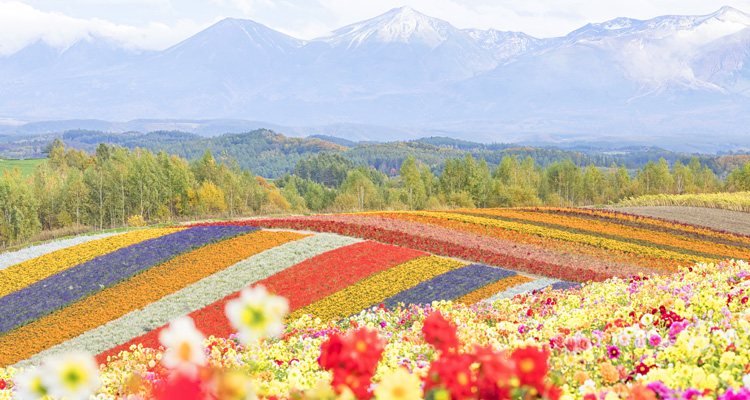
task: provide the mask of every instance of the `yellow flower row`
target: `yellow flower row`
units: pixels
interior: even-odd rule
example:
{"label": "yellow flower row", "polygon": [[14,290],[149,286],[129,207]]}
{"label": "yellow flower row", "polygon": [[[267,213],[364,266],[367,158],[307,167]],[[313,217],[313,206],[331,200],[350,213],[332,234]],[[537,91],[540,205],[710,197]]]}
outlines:
{"label": "yellow flower row", "polygon": [[498,293],[506,290],[510,288],[524,283],[533,281],[535,279],[521,275],[515,275],[485,286],[463,296],[455,301],[456,303],[473,304],[493,296]]}
{"label": "yellow flower row", "polygon": [[473,224],[468,222],[443,219],[433,216],[427,216],[398,211],[397,212],[369,213],[378,217],[412,222],[446,228],[457,231],[468,232],[501,240],[527,244],[559,252],[583,255],[587,257],[618,261],[622,263],[644,267],[650,269],[659,269],[673,271],[679,267],[680,262],[672,260],[667,260],[656,257],[624,252],[547,237],[543,237],[496,227]]}
{"label": "yellow flower row", "polygon": [[553,211],[557,211],[602,217],[610,219],[614,219],[633,222],[672,229],[702,235],[719,238],[727,240],[750,244],[750,237],[734,235],[730,233],[720,232],[694,225],[675,223],[643,216],[589,209],[563,208],[556,208],[543,208],[542,210],[547,209]]}
{"label": "yellow flower row", "polygon": [[42,256],[13,265],[4,270],[0,271],[0,297],[8,295],[33,283],[90,260],[117,250],[140,242],[183,230],[185,228],[159,228],[134,231],[84,243],[49,253]]}
{"label": "yellow flower row", "polygon": [[694,262],[712,262],[716,259],[682,254],[673,251],[658,249],[640,245],[609,239],[581,234],[567,232],[526,224],[472,216],[447,213],[448,212],[414,212],[415,214],[429,216],[451,220],[468,222],[475,224],[495,227],[517,231],[536,235],[607,248],[608,249],[651,256],[660,258],[693,263]]}
{"label": "yellow flower row", "polygon": [[619,224],[574,217],[508,209],[479,209],[470,211],[474,213],[511,218],[558,225],[576,229],[599,233],[615,235],[631,239],[648,241],[653,243],[732,258],[750,259],[750,253],[747,249],[719,243],[713,243],[667,233],[631,227]]}
{"label": "yellow flower row", "polygon": [[165,263],[156,266],[128,280],[111,287],[0,337],[0,365],[10,365],[113,320],[121,317],[129,312],[143,307],[241,261],[263,251],[307,236],[300,233],[259,231],[206,246],[177,257]]}
{"label": "yellow flower row", "polygon": [[376,274],[314,303],[300,309],[290,314],[288,320],[294,320],[305,314],[309,314],[327,321],[337,317],[345,317],[377,304],[390,297],[436,276],[467,265],[466,263],[435,256],[426,256],[409,261]]}

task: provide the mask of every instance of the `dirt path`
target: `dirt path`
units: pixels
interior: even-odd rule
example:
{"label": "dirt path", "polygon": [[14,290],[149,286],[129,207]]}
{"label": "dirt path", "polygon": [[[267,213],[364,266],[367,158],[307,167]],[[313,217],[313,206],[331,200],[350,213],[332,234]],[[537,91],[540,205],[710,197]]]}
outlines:
{"label": "dirt path", "polygon": [[675,221],[746,235],[750,235],[750,213],[735,211],[698,207],[676,206],[644,206],[642,207],[624,207],[610,208],[612,210]]}

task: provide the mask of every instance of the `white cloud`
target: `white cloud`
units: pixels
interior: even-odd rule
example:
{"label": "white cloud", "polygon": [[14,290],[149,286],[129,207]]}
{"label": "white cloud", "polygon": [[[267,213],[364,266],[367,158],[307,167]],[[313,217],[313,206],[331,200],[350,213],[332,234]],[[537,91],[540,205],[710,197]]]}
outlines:
{"label": "white cloud", "polygon": [[456,27],[521,31],[539,37],[561,36],[590,22],[599,22],[622,16],[640,19],[646,19],[665,14],[709,14],[726,4],[750,13],[750,0],[525,0],[231,0],[65,0],[0,0],[0,56],[11,54],[40,39],[59,47],[65,47],[86,36],[94,34],[114,39],[129,47],[151,49],[163,49],[184,39],[224,17],[248,18],[298,38],[310,39],[324,35],[342,26],[377,16],[393,8],[407,5],[425,14],[446,20]]}
{"label": "white cloud", "polygon": [[223,6],[232,6],[239,10],[245,15],[251,14],[255,11],[260,7],[273,7],[274,5],[273,0],[213,0],[217,3]]}
{"label": "white cloud", "polygon": [[45,12],[18,1],[0,1],[0,56],[11,55],[29,44],[42,40],[55,47],[65,48],[80,40],[95,34],[121,42],[125,47],[145,49],[163,49],[205,28],[208,24],[200,24],[188,19],[181,20],[171,26],[158,22],[149,22],[140,27],[113,23],[101,18],[83,19],[70,17],[58,12]]}

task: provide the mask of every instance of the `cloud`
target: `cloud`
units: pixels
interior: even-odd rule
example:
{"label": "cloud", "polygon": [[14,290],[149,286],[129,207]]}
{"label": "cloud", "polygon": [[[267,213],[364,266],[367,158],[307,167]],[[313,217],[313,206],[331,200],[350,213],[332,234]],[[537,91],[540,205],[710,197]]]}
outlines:
{"label": "cloud", "polygon": [[114,23],[99,18],[85,19],[75,18],[56,12],[45,12],[18,1],[0,1],[0,56],[6,56],[15,53],[29,44],[41,40],[55,47],[64,49],[82,39],[93,36],[99,36],[111,39],[120,43],[125,47],[130,48],[159,50],[167,47],[205,28],[207,24],[199,24],[186,18],[171,25],[158,22],[149,22],[139,27]]}
{"label": "cloud", "polygon": [[246,15],[250,15],[260,7],[274,7],[274,2],[271,0],[215,0],[213,1],[223,6],[230,6],[234,7]]}
{"label": "cloud", "polygon": [[601,22],[621,16],[642,19],[668,14],[709,14],[726,4],[750,13],[750,0],[633,0],[625,1],[603,0],[306,0],[218,0],[204,1],[164,0],[0,0],[0,56],[9,55],[38,40],[63,48],[91,35],[98,35],[118,41],[127,47],[160,50],[185,39],[224,17],[248,18],[300,39],[310,39],[325,35],[340,27],[379,15],[393,8],[407,5],[427,15],[443,19],[460,28],[494,29],[520,31],[539,37],[561,36],[590,22]]}

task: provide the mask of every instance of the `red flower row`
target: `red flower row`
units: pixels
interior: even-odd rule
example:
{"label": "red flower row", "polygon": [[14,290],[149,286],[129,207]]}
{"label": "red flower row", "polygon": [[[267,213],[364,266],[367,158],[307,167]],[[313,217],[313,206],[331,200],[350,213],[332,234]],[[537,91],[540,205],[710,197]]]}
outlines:
{"label": "red flower row", "polygon": [[474,248],[461,244],[438,239],[421,237],[416,235],[385,228],[328,219],[317,217],[297,217],[270,219],[260,219],[214,223],[220,225],[247,225],[277,229],[311,230],[318,232],[330,232],[342,235],[380,241],[384,243],[416,249],[447,257],[452,257],[550,277],[565,280],[578,282],[593,281],[602,281],[610,278],[612,274],[579,267],[565,267],[555,264],[517,257],[484,248]]}
{"label": "red flower row", "polygon": [[[409,249],[372,242],[361,242],[324,253],[293,266],[256,283],[264,285],[271,292],[288,298],[291,312],[320,300],[361,280],[376,273],[413,259],[427,255],[422,252]],[[227,337],[235,332],[227,320],[224,310],[227,302],[239,296],[239,291],[188,315],[195,321],[197,328],[207,336]],[[101,363],[106,361],[107,356],[113,356],[135,344],[141,344],[145,347],[159,348],[159,332],[167,326],[163,326],[98,355],[96,360]]]}

